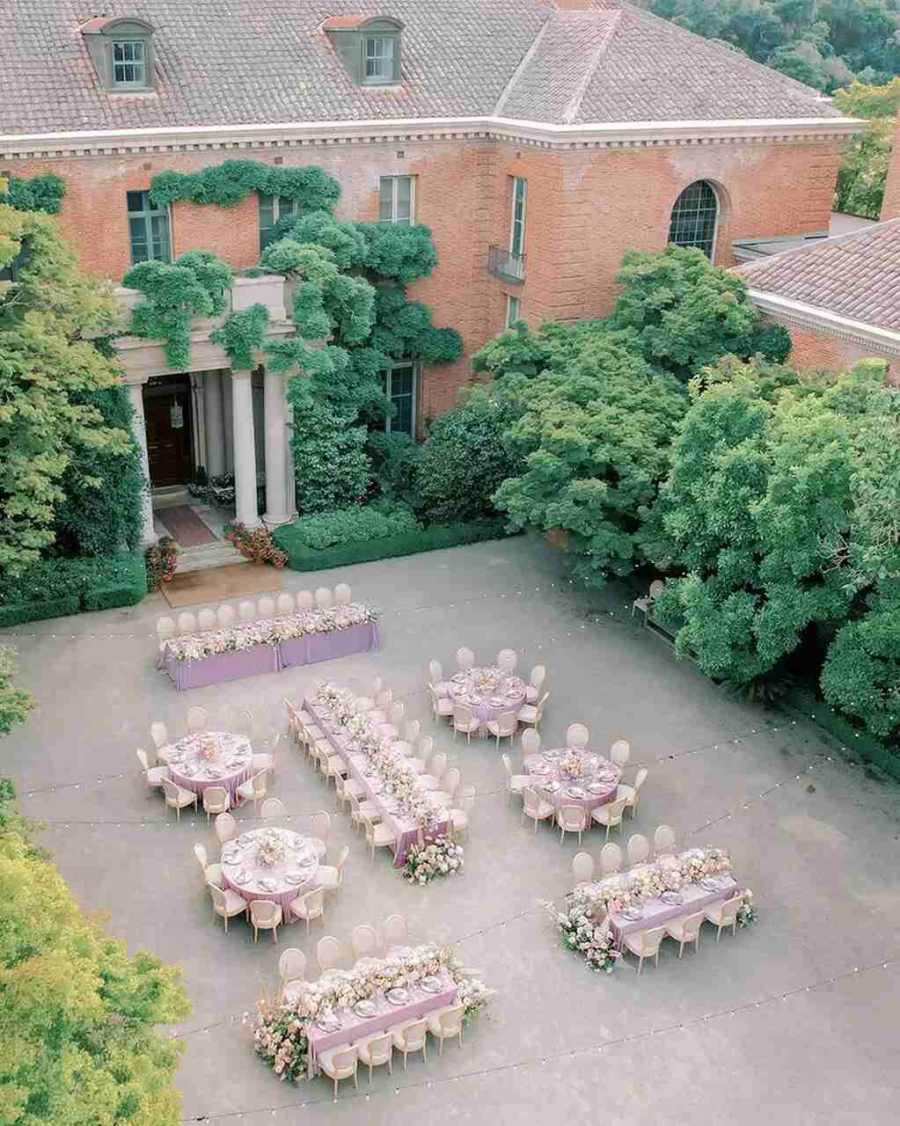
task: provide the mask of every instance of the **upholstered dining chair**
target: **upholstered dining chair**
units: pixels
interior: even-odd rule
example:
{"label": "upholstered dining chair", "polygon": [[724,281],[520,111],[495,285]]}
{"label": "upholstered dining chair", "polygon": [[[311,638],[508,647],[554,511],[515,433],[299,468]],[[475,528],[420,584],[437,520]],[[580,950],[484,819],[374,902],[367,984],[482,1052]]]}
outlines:
{"label": "upholstered dining chair", "polygon": [[394,1044],[394,1035],[392,1030],[388,1032],[371,1036],[356,1042],[360,1062],[369,1069],[369,1080],[371,1084],[373,1067],[387,1064],[389,1071],[389,1075],[392,1075],[392,1060]]}
{"label": "upholstered dining chair", "polygon": [[398,914],[392,914],[385,919],[382,928],[383,941],[385,950],[406,944],[409,936],[409,927],[406,919]]}
{"label": "upholstered dining chair", "polygon": [[536,705],[525,704],[519,709],[518,718],[520,723],[532,725],[536,731],[539,731],[544,709],[550,693],[546,691]]}
{"label": "upholstered dining chair", "polygon": [[355,928],[351,934],[351,948],[354,960],[371,954],[378,949],[379,943],[378,936],[375,928],[368,924],[361,924]]}
{"label": "upholstered dining chair", "polygon": [[679,960],[683,955],[684,945],[693,942],[695,954],[698,952],[701,927],[705,917],[704,911],[700,911],[691,915],[678,919],[673,920],[666,924],[666,932],[668,936],[679,943]]}
{"label": "upholstered dining chair", "polygon": [[349,846],[343,846],[334,866],[326,865],[319,865],[314,877],[314,887],[321,887],[327,892],[337,892],[343,886],[344,870],[350,851]]}
{"label": "upholstered dining chair", "polygon": [[440,783],[440,789],[431,791],[432,797],[438,804],[449,807],[455,796],[461,781],[461,771],[456,766],[445,771]]}
{"label": "upholstered dining chair", "polygon": [[239,618],[242,623],[249,623],[255,621],[257,616],[257,609],[255,604],[248,600],[242,600],[238,606],[238,614]]}
{"label": "upholstered dining chair", "polygon": [[330,834],[332,825],[331,815],[326,811],[319,811],[310,818],[310,839],[317,851],[320,861],[326,856],[328,838]]}
{"label": "upholstered dining chair", "polygon": [[151,793],[157,789],[163,788],[163,783],[169,776],[169,769],[164,764],[150,768],[146,753],[142,748],[137,748],[136,753],[146,783]]}
{"label": "upholstered dining chair", "polygon": [[263,821],[268,821],[286,818],[286,808],[283,802],[277,798],[268,798],[262,803],[261,812],[261,817]]}
{"label": "upholstered dining chair", "polygon": [[601,850],[599,861],[601,877],[611,875],[620,871],[622,863],[622,851],[618,844],[611,842],[607,842]]}
{"label": "upholstered dining chair", "polygon": [[217,628],[217,619],[215,611],[209,608],[205,608],[200,610],[197,617],[198,627],[198,632],[203,633],[212,631]]}
{"label": "upholstered dining chair", "polygon": [[427,767],[428,773],[419,774],[419,783],[422,788],[428,790],[439,790],[441,780],[447,768],[447,756],[445,752],[436,752],[431,757]]}
{"label": "upholstered dining chair", "polygon": [[504,648],[499,651],[497,655],[496,662],[498,667],[505,672],[511,673],[515,670],[517,663],[517,655],[515,650]]}
{"label": "upholstered dining chair", "polygon": [[630,756],[630,746],[628,742],[624,740],[617,740],[611,745],[610,752],[610,757],[613,762],[621,768],[626,765]]}
{"label": "upholstered dining chair", "polygon": [[608,840],[610,828],[618,826],[620,833],[627,799],[622,798],[595,808],[592,813],[592,820],[597,824],[606,828],[606,840]]}
{"label": "upholstered dining chair", "polygon": [[471,814],[474,808],[476,797],[476,791],[474,785],[469,784],[461,787],[455,795],[453,804],[448,810],[448,815],[451,827],[451,838],[458,832],[464,832],[468,838]]}
{"label": "upholstered dining chair", "polygon": [[439,696],[434,684],[429,683],[428,687],[431,699],[433,715],[435,720],[439,720],[443,718],[452,718],[454,714],[454,705],[448,696]]}
{"label": "upholstered dining chair", "polygon": [[354,1088],[358,1090],[358,1065],[359,1059],[357,1047],[345,1045],[323,1051],[317,1055],[317,1064],[321,1071],[334,1081],[334,1099],[338,1097],[339,1082],[344,1079],[353,1078]]}
{"label": "upholstered dining chair", "polygon": [[645,863],[649,857],[650,853],[650,845],[646,837],[641,834],[632,834],[628,841],[627,848],[627,855],[629,867],[634,867]]}
{"label": "upholstered dining chair", "polygon": [[203,790],[202,801],[204,810],[207,816],[207,823],[209,826],[211,814],[220,815],[229,811],[230,807],[230,796],[227,788],[218,786],[208,786]]}
{"label": "upholstered dining chair", "polygon": [[460,671],[467,671],[473,667],[475,660],[474,652],[470,648],[462,647],[457,650],[456,656],[457,666]]}
{"label": "upholstered dining chair", "polygon": [[535,703],[539,697],[541,688],[546,678],[546,668],[542,665],[537,665],[532,668],[529,683],[526,687],[526,703]]}
{"label": "upholstered dining chair", "polygon": [[163,651],[169,641],[174,639],[178,632],[175,620],[169,616],[164,616],[157,619],[156,627],[158,638],[159,650]]}
{"label": "upholstered dining chair", "polygon": [[593,879],[595,865],[592,857],[586,852],[579,852],[573,859],[572,865],[573,875],[577,884],[583,884],[590,883]]}
{"label": "upholstered dining chair", "polygon": [[271,774],[275,773],[277,762],[276,750],[280,741],[281,733],[270,730],[260,745],[266,749],[252,755],[252,768],[254,772],[265,770]]}
{"label": "upholstered dining chair", "polygon": [[534,822],[534,831],[536,835],[538,822],[553,818],[556,812],[555,808],[540,797],[537,791],[526,785],[521,791],[523,798],[523,806],[521,820],[523,825],[526,816],[532,818]]}
{"label": "upholstered dining chair", "polygon": [[557,811],[557,824],[560,829],[560,843],[563,843],[566,832],[574,832],[578,834],[579,845],[581,844],[582,834],[588,826],[588,820],[585,808],[579,805],[564,805]]}
{"label": "upholstered dining chair", "polygon": [[664,582],[660,580],[654,580],[650,585],[648,595],[634,600],[632,606],[632,619],[635,615],[635,611],[640,610],[644,615],[644,620],[645,626],[648,612],[653,602],[661,596],[664,590]]}
{"label": "upholstered dining chair", "polygon": [[207,711],[202,707],[195,705],[188,708],[187,719],[187,725],[189,732],[194,733],[208,729],[209,725],[209,717]]}
{"label": "upholstered dining chair", "polygon": [[352,600],[352,591],[350,586],[345,583],[337,583],[334,589],[334,596],[336,605],[348,605]]}
{"label": "upholstered dining chair", "polygon": [[429,683],[432,685],[439,696],[446,696],[449,691],[448,685],[444,679],[444,675],[441,663],[436,660],[429,661],[429,675],[430,679]]}
{"label": "upholstered dining chair", "polygon": [[276,604],[274,599],[270,596],[264,595],[257,600],[257,612],[259,620],[266,620],[274,618],[276,610]]}
{"label": "upholstered dining chair", "polygon": [[299,991],[297,988],[291,989],[292,985],[302,982],[305,976],[307,961],[306,955],[297,948],[288,948],[282,954],[279,960],[280,985],[278,995],[278,1004],[290,1000]]}
{"label": "upholstered dining chair", "polygon": [[342,955],[341,945],[337,938],[330,936],[323,936],[316,945],[316,961],[322,974],[338,966]]}
{"label": "upholstered dining chair", "polygon": [[207,881],[207,886],[212,900],[214,915],[221,917],[224,921],[225,932],[227,933],[229,920],[237,915],[246,914],[248,910],[248,904],[241,896],[229,889],[224,890]]}
{"label": "upholstered dining chair", "polygon": [[530,775],[524,774],[513,774],[510,756],[504,752],[501,757],[507,778],[507,791],[509,796],[522,796],[524,789],[528,786],[531,781]]}
{"label": "upholstered dining chair", "polygon": [[289,909],[293,915],[299,919],[305,920],[307,936],[309,935],[310,923],[313,919],[321,918],[324,926],[324,902],[325,890],[321,886],[308,891],[291,902]]}
{"label": "upholstered dining chair", "polygon": [[362,814],[362,821],[365,827],[366,844],[370,851],[370,862],[374,865],[375,848],[384,847],[394,851],[396,847],[396,837],[394,831],[384,824],[380,822],[376,824],[368,814]]}
{"label": "upholstered dining chair", "polygon": [[421,725],[419,720],[408,720],[405,725],[403,739],[408,743],[415,744],[420,735]]}
{"label": "upholstered dining chair", "polygon": [[305,612],[312,610],[315,605],[315,600],[311,591],[303,590],[296,594],[296,602],[298,611]]}
{"label": "upholstered dining chair", "polygon": [[227,723],[230,731],[252,739],[255,729],[255,721],[251,710],[242,706],[232,706],[229,710]]}
{"label": "upholstered dining chair", "polygon": [[178,633],[182,635],[197,633],[197,621],[195,616],[192,612],[184,611],[178,615],[177,622]]}
{"label": "upholstered dining chair", "polygon": [[648,769],[642,766],[637,772],[633,786],[629,786],[624,784],[620,784],[617,789],[617,798],[626,798],[626,809],[631,811],[632,818],[634,818],[634,811],[638,803],[640,791],[648,776]]}
{"label": "upholstered dining chair", "polygon": [[291,615],[295,610],[295,601],[293,595],[289,592],[282,592],[277,596],[276,603],[277,611],[279,615],[284,616]]}
{"label": "upholstered dining chair", "polygon": [[656,928],[640,931],[630,935],[626,935],[624,939],[624,947],[638,958],[638,976],[641,972],[644,958],[653,957],[658,968],[659,954],[661,943],[666,934],[666,926],[661,926]]}
{"label": "upholstered dining chair", "polygon": [[160,721],[153,721],[150,726],[150,734],[155,748],[157,764],[167,764],[169,755],[168,737],[166,725]]}
{"label": "upholstered dining chair", "polygon": [[204,880],[204,884],[212,884],[219,888],[223,887],[223,879],[221,865],[218,863],[209,864],[205,847],[199,843],[195,843],[193,850],[202,872]]}
{"label": "upholstered dining chair", "polygon": [[217,815],[214,825],[215,831],[221,847],[234,837],[237,831],[237,824],[231,813],[229,812]]}
{"label": "upholstered dining chair", "polygon": [[487,725],[490,733],[495,736],[497,749],[499,750],[500,738],[509,738],[511,745],[518,729],[518,714],[514,711],[503,712],[496,720],[490,720]]}
{"label": "upholstered dining chair", "polygon": [[676,845],[676,839],[674,830],[669,825],[660,825],[657,829],[654,835],[654,852],[656,857],[674,854]]}
{"label": "upholstered dining chair", "polygon": [[223,630],[233,628],[236,622],[236,615],[234,609],[230,605],[224,604],[219,606],[216,612],[218,627]]}
{"label": "upholstered dining chair", "polygon": [[315,592],[315,598],[317,607],[322,610],[331,608],[334,602],[333,593],[330,588],[320,587]]}
{"label": "upholstered dining chair", "polygon": [[590,733],[588,727],[580,723],[573,723],[567,728],[566,735],[566,746],[574,749],[581,750],[587,746],[590,738]]}
{"label": "upholstered dining chair", "polygon": [[539,753],[541,745],[541,735],[531,727],[523,731],[521,742],[522,755],[525,757]]}
{"label": "upholstered dining chair", "polygon": [[705,908],[704,912],[705,918],[717,928],[717,936],[716,941],[718,944],[723,929],[731,926],[733,935],[736,934],[738,913],[743,901],[743,895],[736,895],[728,900],[716,902]]}
{"label": "upholstered dining chair", "polygon": [[198,799],[198,794],[185,789],[166,777],[162,782],[166,800],[167,807],[175,809],[177,813],[177,820],[180,821],[180,814],[182,809],[192,805],[196,812]]}
{"label": "upholstered dining chair", "polygon": [[464,1019],[464,1007],[460,1003],[447,1008],[433,1011],[427,1016],[428,1032],[439,1041],[439,1056],[443,1051],[443,1044],[446,1039],[456,1038],[462,1048],[462,1039]]}
{"label": "upholstered dining chair", "polygon": [[460,704],[455,704],[452,708],[452,723],[455,742],[457,733],[461,732],[467,734],[467,743],[471,743],[471,734],[478,731],[481,722],[474,714],[470,707]]}
{"label": "upholstered dining chair", "polygon": [[258,932],[262,929],[272,930],[273,941],[277,944],[277,928],[282,922],[282,905],[269,900],[251,900],[250,905],[250,920],[254,929],[254,942],[258,942]]}
{"label": "upholstered dining chair", "polygon": [[423,1019],[401,1026],[394,1031],[394,1047],[403,1053],[405,1071],[407,1067],[407,1059],[410,1052],[422,1051],[423,1057],[427,1062],[427,1047],[426,1043],[427,1031],[427,1021]]}
{"label": "upholstered dining chair", "polygon": [[241,784],[236,791],[242,801],[252,800],[255,813],[258,807],[258,803],[267,796],[267,772],[264,769],[247,781]]}

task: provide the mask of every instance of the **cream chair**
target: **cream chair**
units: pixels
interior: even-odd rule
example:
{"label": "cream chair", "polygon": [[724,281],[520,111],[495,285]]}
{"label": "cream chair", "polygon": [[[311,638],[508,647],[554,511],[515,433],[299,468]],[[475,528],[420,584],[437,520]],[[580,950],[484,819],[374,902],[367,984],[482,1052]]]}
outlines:
{"label": "cream chair", "polygon": [[505,672],[511,674],[515,670],[517,663],[517,655],[515,651],[511,649],[506,648],[500,650],[497,655],[496,662],[498,667]]}
{"label": "cream chair", "polygon": [[270,732],[261,744],[268,750],[252,755],[252,767],[253,771],[265,770],[274,775],[277,764],[276,751],[280,738],[280,732]]}
{"label": "cream chair", "polygon": [[199,611],[198,616],[198,631],[202,633],[213,631],[217,628],[217,619],[215,611],[206,608]]}
{"label": "cream chair", "polygon": [[434,740],[432,736],[426,735],[419,738],[417,749],[417,754],[408,756],[408,764],[413,771],[418,774],[424,773],[428,762],[433,752]]}
{"label": "cream chair", "polygon": [[471,733],[479,731],[480,721],[466,705],[456,704],[452,708],[452,723],[455,742],[457,733],[461,732],[467,734],[467,743],[471,743]]}
{"label": "cream chair", "polygon": [[233,706],[229,710],[227,723],[230,731],[244,736],[251,740],[255,731],[255,721],[252,712],[247,707]]}
{"label": "cream chair", "polygon": [[538,699],[540,695],[540,691],[546,677],[546,670],[544,665],[535,665],[531,671],[530,682],[526,688],[526,703],[535,703]]}
{"label": "cream chair", "polygon": [[634,600],[632,606],[632,619],[635,615],[636,610],[640,610],[644,616],[644,623],[646,627],[647,614],[653,602],[662,595],[664,588],[664,583],[660,580],[655,580],[650,585],[648,596]]}
{"label": "cream chair", "polygon": [[430,760],[427,765],[428,773],[419,775],[419,782],[422,788],[426,790],[437,790],[444,775],[447,765],[447,755],[443,752],[437,752],[432,755]]}
{"label": "cream chair", "polygon": [[583,750],[588,744],[590,737],[589,729],[583,724],[579,723],[573,723],[567,729],[565,738],[566,740],[566,747],[578,750]]}
{"label": "cream chair", "polygon": [[193,706],[188,709],[187,718],[187,725],[189,732],[194,733],[209,729],[209,719],[207,711],[203,708],[199,706]]}
{"label": "cream chair", "polygon": [[410,1052],[422,1051],[424,1060],[427,1061],[427,1047],[426,1043],[427,1029],[427,1020],[413,1021],[394,1030],[393,1037],[394,1047],[403,1053],[405,1071],[407,1067],[407,1059]]}
{"label": "cream chair", "polygon": [[329,1077],[333,1079],[335,1100],[338,1095],[339,1082],[344,1079],[353,1078],[354,1086],[358,1091],[358,1052],[356,1047],[340,1046],[320,1053],[317,1057],[317,1064],[320,1070]]}
{"label": "cream chair", "polygon": [[235,820],[231,813],[223,813],[217,816],[214,824],[215,832],[220,844],[220,849],[228,841],[234,837],[237,831],[237,825]]}
{"label": "cream chair", "polygon": [[540,752],[541,742],[541,737],[539,733],[532,728],[524,729],[521,739],[521,746],[523,758]]}
{"label": "cream chair", "polygon": [[351,934],[351,948],[354,959],[358,959],[371,954],[378,949],[379,941],[377,933],[373,927],[367,924],[363,924],[356,927]]}
{"label": "cream chair", "polygon": [[177,813],[177,820],[180,821],[181,810],[189,806],[193,806],[195,813],[197,809],[198,795],[183,788],[167,778],[162,781],[167,807],[175,809]]}
{"label": "cream chair", "polygon": [[507,791],[509,795],[521,796],[524,790],[532,780],[528,774],[513,774],[510,757],[505,751],[501,757],[507,777]]}
{"label": "cream chair", "polygon": [[656,857],[667,855],[674,855],[676,843],[675,831],[669,825],[660,825],[657,829],[654,835],[654,853]]}
{"label": "cream chair", "polygon": [[337,939],[331,936],[323,936],[316,945],[316,960],[322,974],[336,967],[339,963],[342,956],[342,950],[341,945]]}
{"label": "cream chair", "polygon": [[455,798],[455,804],[447,811],[451,825],[451,837],[458,832],[464,832],[468,838],[471,814],[475,804],[476,794],[474,785],[466,785],[459,790]]}
{"label": "cream chair", "polygon": [[678,958],[682,958],[684,946],[689,943],[693,943],[695,952],[698,952],[701,927],[705,917],[704,910],[679,919],[670,921],[665,927],[667,936],[680,943]]}
{"label": "cream chair", "polygon": [[617,789],[617,798],[626,798],[626,810],[630,810],[633,819],[635,808],[638,802],[640,790],[646,780],[648,773],[647,768],[641,766],[636,775],[634,785],[631,786],[620,784]]}
{"label": "cream chair", "polygon": [[350,586],[345,583],[338,583],[334,589],[334,597],[336,605],[349,605],[352,599],[352,591]]}
{"label": "cream chair", "polygon": [[164,780],[168,779],[169,773],[168,767],[164,765],[157,766],[150,768],[146,754],[143,749],[139,748],[136,751],[136,755],[140,764],[145,780],[151,792],[161,787],[162,789]]}
{"label": "cream chair", "polygon": [[223,879],[221,865],[216,863],[210,865],[205,847],[198,843],[194,845],[194,853],[203,874],[205,884],[212,884],[219,888],[223,888]]}
{"label": "cream chair", "polygon": [[178,615],[177,622],[178,633],[182,635],[193,634],[197,632],[197,621],[195,616],[192,612],[184,611]]}
{"label": "cream chair", "polygon": [[580,846],[583,833],[588,826],[587,812],[582,805],[564,805],[558,810],[556,820],[561,832],[560,843],[563,843],[566,832],[577,832]]}
{"label": "cream chair", "polygon": [[473,651],[466,647],[462,647],[457,650],[456,656],[457,666],[460,671],[467,671],[473,667],[475,660],[475,656]]}
{"label": "cream chair", "polygon": [[278,614],[282,616],[287,616],[293,614],[295,610],[295,603],[293,595],[288,592],[281,592],[276,599],[276,605]]}
{"label": "cream chair", "polygon": [[602,848],[600,854],[599,862],[601,878],[611,875],[620,871],[622,863],[622,850],[616,843],[608,842]]}
{"label": "cream chair", "polygon": [[653,957],[657,968],[661,943],[666,934],[666,925],[624,936],[624,947],[638,958],[638,976],[642,970],[642,965],[645,958]]}
{"label": "cream chair", "polygon": [[225,787],[209,786],[204,789],[202,797],[203,808],[207,816],[207,824],[210,824],[210,816],[214,814],[218,815],[228,812],[230,805],[229,791]]}
{"label": "cream chair", "polygon": [[456,1037],[461,1048],[464,1018],[464,1005],[458,1004],[449,1008],[433,1011],[427,1017],[428,1030],[432,1036],[439,1040],[439,1055],[442,1055],[444,1040]]}
{"label": "cream chair", "polygon": [[362,820],[365,827],[367,845],[370,850],[370,861],[374,866],[374,859],[375,849],[379,847],[385,847],[394,852],[396,848],[396,839],[394,831],[382,823],[375,824],[368,815],[362,813]]}
{"label": "cream chair", "polygon": [[269,596],[263,596],[257,600],[257,612],[259,620],[267,620],[275,617],[276,609],[276,601]]}
{"label": "cream chair", "polygon": [[608,840],[610,828],[618,826],[620,833],[627,799],[622,798],[595,808],[592,813],[592,820],[597,824],[606,828],[606,840]]}
{"label": "cream chair", "polygon": [[572,868],[576,884],[583,884],[590,883],[593,879],[595,865],[592,857],[586,852],[578,852],[573,859]]}
{"label": "cream chair", "polygon": [[248,600],[242,600],[238,606],[238,614],[239,618],[242,623],[249,623],[256,620],[257,612],[255,604]]}
{"label": "cream chair", "polygon": [[391,740],[398,738],[399,734],[399,727],[402,722],[405,711],[405,706],[401,701],[391,704],[387,719],[378,725],[378,734],[382,737]]}
{"label": "cream chair", "polygon": [[280,799],[274,798],[268,798],[262,803],[261,812],[262,821],[269,821],[279,819],[284,819],[286,816],[286,808],[284,804]]}
{"label": "cream chair", "polygon": [[497,749],[499,750],[500,738],[510,738],[510,746],[518,730],[518,717],[515,711],[503,712],[496,720],[490,720],[487,725],[490,733],[495,736]]}
{"label": "cream chair", "polygon": [[409,929],[407,921],[404,917],[398,914],[391,914],[385,921],[382,927],[383,939],[385,950],[404,945],[408,942]]}
{"label": "cream chair", "polygon": [[229,605],[220,605],[216,612],[217,620],[219,628],[223,630],[233,628],[236,623],[236,615],[234,609]]}
{"label": "cream chair", "polygon": [[169,755],[168,737],[166,725],[160,721],[154,721],[150,726],[150,734],[155,748],[157,764],[167,764]]}
{"label": "cream chair", "polygon": [[306,612],[312,610],[315,605],[315,600],[313,594],[307,590],[299,591],[296,597],[297,609],[301,612]]}
{"label": "cream chair", "polygon": [[175,620],[169,616],[164,616],[157,619],[156,627],[158,638],[159,650],[164,651],[166,645],[169,641],[174,639],[178,632]]}
{"label": "cream chair", "polygon": [[[340,755],[332,754],[326,754],[320,760],[323,773],[325,777],[325,784],[327,790],[329,780],[345,776],[349,774],[349,768],[344,760]],[[328,749],[333,750],[330,744],[328,744]]]}
{"label": "cream chair", "polygon": [[[297,986],[304,980],[307,962],[306,955],[297,948],[289,948],[282,953],[279,962],[280,984],[278,995],[278,1003],[291,1000],[300,990]],[[293,984],[295,988],[291,988]]]}
{"label": "cream chair", "polygon": [[419,720],[408,720],[405,725],[404,730],[404,740],[411,744],[415,744],[420,735],[421,725]]}
{"label": "cream chair", "polygon": [[544,709],[550,693],[546,691],[536,705],[526,704],[519,710],[518,717],[520,723],[532,725],[536,731],[539,731]]}
{"label": "cream chair", "polygon": [[319,811],[311,817],[310,826],[310,838],[317,851],[320,861],[325,857],[327,850],[327,844],[332,824],[330,814],[326,811]]}
{"label": "cream chair", "polygon": [[620,768],[623,768],[628,762],[630,755],[630,746],[628,742],[624,740],[617,740],[611,745],[609,758]]}
{"label": "cream chair", "polygon": [[242,802],[252,800],[255,814],[258,807],[259,802],[267,796],[267,773],[264,769],[237,788],[237,793]]}
{"label": "cream chair", "polygon": [[314,887],[321,887],[327,892],[337,892],[343,886],[344,870],[350,851],[349,846],[343,846],[340,853],[335,866],[319,865],[314,877]]}
{"label": "cream chair", "polygon": [[394,1042],[393,1031],[372,1036],[357,1042],[356,1046],[360,1062],[369,1069],[369,1081],[371,1084],[373,1067],[387,1064],[389,1071],[389,1075],[392,1075],[392,1061]]}
{"label": "cream chair", "polygon": [[650,853],[650,845],[646,837],[641,834],[633,834],[629,839],[627,846],[627,855],[629,867],[633,867],[643,864],[648,860]]}
{"label": "cream chair", "polygon": [[315,598],[317,607],[321,610],[325,610],[331,608],[334,600],[332,591],[329,588],[321,587],[315,591]]}
{"label": "cream chair", "polygon": [[708,906],[704,911],[705,919],[717,927],[717,936],[716,941],[718,944],[723,929],[731,925],[733,935],[736,935],[737,919],[743,898],[740,894],[726,901],[718,901]]}
{"label": "cream chair", "polygon": [[429,662],[429,668],[430,684],[433,686],[439,697],[447,696],[449,692],[449,687],[444,678],[442,666],[436,659]]}
{"label": "cream chair", "polygon": [[444,696],[440,696],[437,692],[434,684],[429,683],[428,688],[431,699],[433,715],[436,721],[442,718],[452,718],[454,714],[454,706],[449,697]]}
{"label": "cream chair", "polygon": [[522,790],[523,804],[521,823],[523,825],[526,816],[532,818],[534,822],[534,832],[536,836],[538,822],[546,820],[555,816],[556,811],[553,806],[543,800],[536,791],[526,785]]}
{"label": "cream chair", "polygon": [[379,808],[372,801],[360,801],[355,794],[348,794],[350,801],[351,819],[351,823],[354,828],[364,828],[364,818],[368,817],[374,822],[380,821],[381,815]]}
{"label": "cream chair", "polygon": [[207,881],[207,886],[212,899],[214,915],[223,918],[225,931],[227,934],[229,919],[248,912],[248,904],[240,895],[228,889],[224,890]]}
{"label": "cream chair", "polygon": [[289,909],[296,918],[305,920],[307,937],[310,931],[310,922],[314,919],[321,918],[324,926],[324,902],[325,890],[320,886],[307,892],[291,902]]}
{"label": "cream chair", "polygon": [[267,900],[252,900],[250,904],[250,920],[254,929],[254,942],[258,942],[258,932],[262,929],[272,930],[273,941],[277,944],[277,929],[282,921],[282,909],[280,904]]}

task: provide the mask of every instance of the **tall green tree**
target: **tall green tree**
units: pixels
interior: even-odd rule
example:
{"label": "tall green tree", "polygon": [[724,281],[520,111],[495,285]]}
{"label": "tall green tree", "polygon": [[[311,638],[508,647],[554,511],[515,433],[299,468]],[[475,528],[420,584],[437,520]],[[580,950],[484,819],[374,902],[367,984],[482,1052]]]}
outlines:
{"label": "tall green tree", "polygon": [[834,205],[837,211],[874,219],[880,217],[900,103],[900,77],[883,86],[857,83],[836,91],[834,97],[835,105],[847,116],[870,119],[865,132],[847,139],[842,167],[839,172]]}

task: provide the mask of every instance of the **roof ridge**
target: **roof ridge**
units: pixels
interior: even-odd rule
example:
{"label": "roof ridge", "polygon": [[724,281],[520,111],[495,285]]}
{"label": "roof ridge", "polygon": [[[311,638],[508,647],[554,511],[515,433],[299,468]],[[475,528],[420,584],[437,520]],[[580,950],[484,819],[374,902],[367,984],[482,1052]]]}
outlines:
{"label": "roof ridge", "polygon": [[576,90],[562,116],[564,123],[570,124],[574,123],[586,92],[612,39],[620,26],[623,14],[623,10],[597,9],[592,9],[590,14],[600,17],[611,16],[608,26],[594,50],[594,54],[581,79]]}
{"label": "roof ridge", "polygon": [[523,56],[497,101],[491,115],[497,117],[502,116],[500,111],[517,84],[520,77],[524,73],[534,56],[553,18],[553,10],[548,10],[547,17],[528,49]]}
{"label": "roof ridge", "polygon": [[834,236],[827,237],[808,244],[795,247],[767,256],[761,260],[747,263],[733,270],[744,276],[772,265],[777,258],[779,264],[789,258],[811,254],[824,247],[833,247],[882,232],[887,228],[900,227],[900,218],[896,218]]}

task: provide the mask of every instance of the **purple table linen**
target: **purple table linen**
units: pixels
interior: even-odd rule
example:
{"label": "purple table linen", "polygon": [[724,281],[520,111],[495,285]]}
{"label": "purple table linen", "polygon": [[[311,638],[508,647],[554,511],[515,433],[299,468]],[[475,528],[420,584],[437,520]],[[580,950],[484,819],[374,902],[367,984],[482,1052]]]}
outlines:
{"label": "purple table linen", "polygon": [[363,1039],[402,1024],[417,1020],[438,1009],[451,1006],[456,1002],[457,988],[447,974],[448,987],[439,994],[429,994],[417,989],[419,996],[405,1006],[394,1006],[381,994],[375,1000],[380,1009],[372,1018],[362,1019],[350,1010],[340,1011],[345,1023],[337,1031],[328,1033],[318,1030],[311,1021],[307,1027],[307,1034],[309,1042],[309,1078],[313,1079],[317,1070],[316,1060],[319,1053],[341,1045],[351,1045]]}
{"label": "purple table linen", "polygon": [[198,661],[180,661],[169,656],[167,650],[164,659],[164,666],[178,691],[202,687],[268,673],[280,671],[280,658],[277,648],[263,643],[247,649],[214,655]]}
{"label": "purple table linen", "polygon": [[[229,876],[229,869],[233,872],[245,865],[243,860],[233,864],[222,863],[222,876],[226,887],[239,895],[248,903],[257,900],[268,900],[279,904],[282,908],[282,925],[291,924],[297,920],[290,910],[290,905],[299,897],[313,889],[315,876],[319,866],[318,855],[313,847],[310,853],[316,855],[315,865],[310,865],[307,877],[302,883],[286,886],[282,871],[296,864],[295,859],[289,859],[272,869],[263,868],[259,863],[253,864],[247,863],[248,867],[280,882],[283,887],[273,892],[242,886]],[[302,840],[301,835],[294,833],[294,838]],[[266,830],[254,830],[251,835],[262,832]]]}
{"label": "purple table linen", "polygon": [[690,885],[685,891],[685,900],[682,904],[669,905],[660,900],[650,900],[645,905],[645,913],[641,919],[629,920],[618,914],[609,914],[609,931],[617,949],[621,949],[625,936],[638,931],[650,930],[678,918],[693,914],[718,901],[725,901],[737,894],[739,887],[733,877],[728,877],[730,882],[727,886],[712,892],[705,890],[699,883]]}
{"label": "purple table linen", "polygon": [[[253,777],[252,762],[252,750],[248,739],[242,738],[246,748],[244,764],[232,770],[219,779],[193,777],[182,772],[180,763],[169,762],[169,769],[171,777],[179,786],[201,796],[207,787],[224,787],[228,792],[232,809],[240,804],[237,792],[239,786]],[[189,736],[172,744],[172,750],[178,750],[183,743],[194,740],[196,736]],[[217,736],[220,733],[211,733]]]}
{"label": "purple table linen", "polygon": [[[579,806],[584,809],[589,821],[593,810],[615,800],[621,776],[621,771],[597,752],[588,752],[603,760],[603,765],[617,770],[617,776],[615,781],[603,785],[607,788],[599,795],[589,794],[584,798],[576,798],[566,793],[568,782],[564,781],[564,777],[559,769],[552,770],[550,774],[545,775],[534,773],[533,768],[535,764],[546,761],[545,753],[529,756],[524,763],[524,768],[532,780],[530,788],[536,789],[542,799],[558,810],[565,805]],[[544,785],[549,781],[559,781],[563,783],[561,789],[554,791],[547,790]]]}
{"label": "purple table linen", "polygon": [[284,640],[280,643],[281,664],[284,669],[345,657],[359,653],[374,651],[379,648],[378,623],[369,622],[330,632],[310,634],[298,639]]}
{"label": "purple table linen", "polygon": [[[488,734],[488,723],[508,712],[518,713],[526,701],[527,686],[511,673],[507,678],[522,682],[522,689],[513,697],[504,696],[503,705],[492,705],[490,696],[478,695],[478,702],[474,703],[467,698],[468,684],[460,685],[451,680],[447,682],[449,697],[454,704],[467,707],[479,721],[478,735],[483,736]],[[478,673],[492,671],[488,669],[474,668],[471,672],[473,676]]]}

